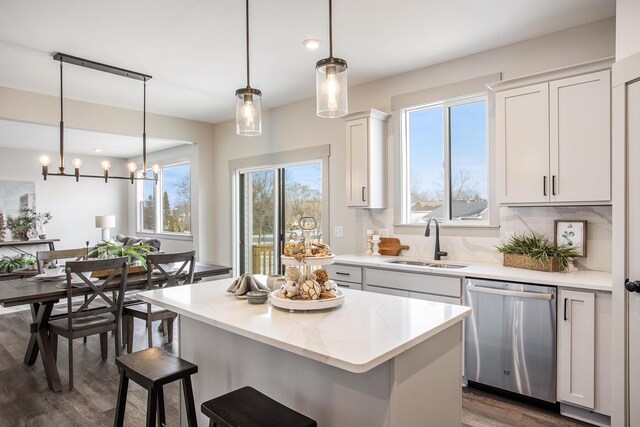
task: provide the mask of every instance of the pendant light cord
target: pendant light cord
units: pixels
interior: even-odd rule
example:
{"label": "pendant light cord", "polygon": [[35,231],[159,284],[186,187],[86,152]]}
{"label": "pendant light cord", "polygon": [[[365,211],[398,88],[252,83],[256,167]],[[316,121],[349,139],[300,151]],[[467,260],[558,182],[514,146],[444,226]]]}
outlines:
{"label": "pendant light cord", "polygon": [[142,170],[143,175],[146,179],[147,173],[147,158],[146,135],[146,84],[147,80],[145,76],[143,83],[143,166]]}
{"label": "pendant light cord", "polygon": [[63,109],[63,62],[61,58],[60,63],[60,153],[60,157],[59,172],[64,174],[64,132]]}
{"label": "pendant light cord", "polygon": [[250,87],[250,53],[249,30],[249,0],[246,0],[246,46],[247,68],[247,87]]}
{"label": "pendant light cord", "polygon": [[329,43],[330,53],[329,57],[333,59],[333,47],[332,26],[332,0],[329,0]]}

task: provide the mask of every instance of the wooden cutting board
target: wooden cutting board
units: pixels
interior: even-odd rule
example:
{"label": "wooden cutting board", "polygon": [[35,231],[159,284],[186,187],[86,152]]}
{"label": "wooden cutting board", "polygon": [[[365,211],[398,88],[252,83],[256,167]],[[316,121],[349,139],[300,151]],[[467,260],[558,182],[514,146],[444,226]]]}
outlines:
{"label": "wooden cutting board", "polygon": [[399,238],[381,238],[379,246],[379,251],[381,255],[386,255],[397,256],[401,250],[408,250],[410,247],[407,245],[401,245]]}

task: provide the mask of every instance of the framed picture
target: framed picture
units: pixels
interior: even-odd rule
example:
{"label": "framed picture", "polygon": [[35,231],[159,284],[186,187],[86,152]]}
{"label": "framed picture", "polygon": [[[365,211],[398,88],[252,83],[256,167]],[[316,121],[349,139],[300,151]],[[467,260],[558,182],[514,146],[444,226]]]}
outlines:
{"label": "framed picture", "polygon": [[579,254],[578,257],[586,257],[587,253],[587,248],[586,244],[587,240],[587,221],[583,220],[555,220],[554,225],[554,240],[557,244],[575,248]]}

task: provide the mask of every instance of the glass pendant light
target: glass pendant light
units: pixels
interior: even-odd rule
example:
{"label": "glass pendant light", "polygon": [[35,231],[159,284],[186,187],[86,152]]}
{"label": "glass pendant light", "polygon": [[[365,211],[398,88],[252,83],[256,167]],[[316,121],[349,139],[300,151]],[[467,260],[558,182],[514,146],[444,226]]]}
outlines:
{"label": "glass pendant light", "polygon": [[236,101],[236,134],[244,136],[256,136],[261,134],[261,91],[250,86],[250,70],[249,47],[249,0],[246,0],[246,28],[247,84],[246,88],[241,88],[235,91]]}
{"label": "glass pendant light", "polygon": [[321,60],[316,63],[316,85],[317,115],[320,117],[332,118],[341,117],[348,113],[347,85],[347,62],[342,59],[333,57],[332,30],[332,0],[329,0],[329,45],[330,53],[329,57]]}

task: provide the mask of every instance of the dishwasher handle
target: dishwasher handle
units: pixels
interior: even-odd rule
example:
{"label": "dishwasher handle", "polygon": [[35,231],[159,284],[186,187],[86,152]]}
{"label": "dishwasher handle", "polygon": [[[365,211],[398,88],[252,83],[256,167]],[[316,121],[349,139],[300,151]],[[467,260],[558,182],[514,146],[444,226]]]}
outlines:
{"label": "dishwasher handle", "polygon": [[481,293],[493,294],[505,296],[510,296],[522,298],[534,299],[551,301],[554,295],[550,293],[538,293],[521,291],[517,291],[484,287],[480,286],[472,285],[467,285],[467,290],[469,291]]}

